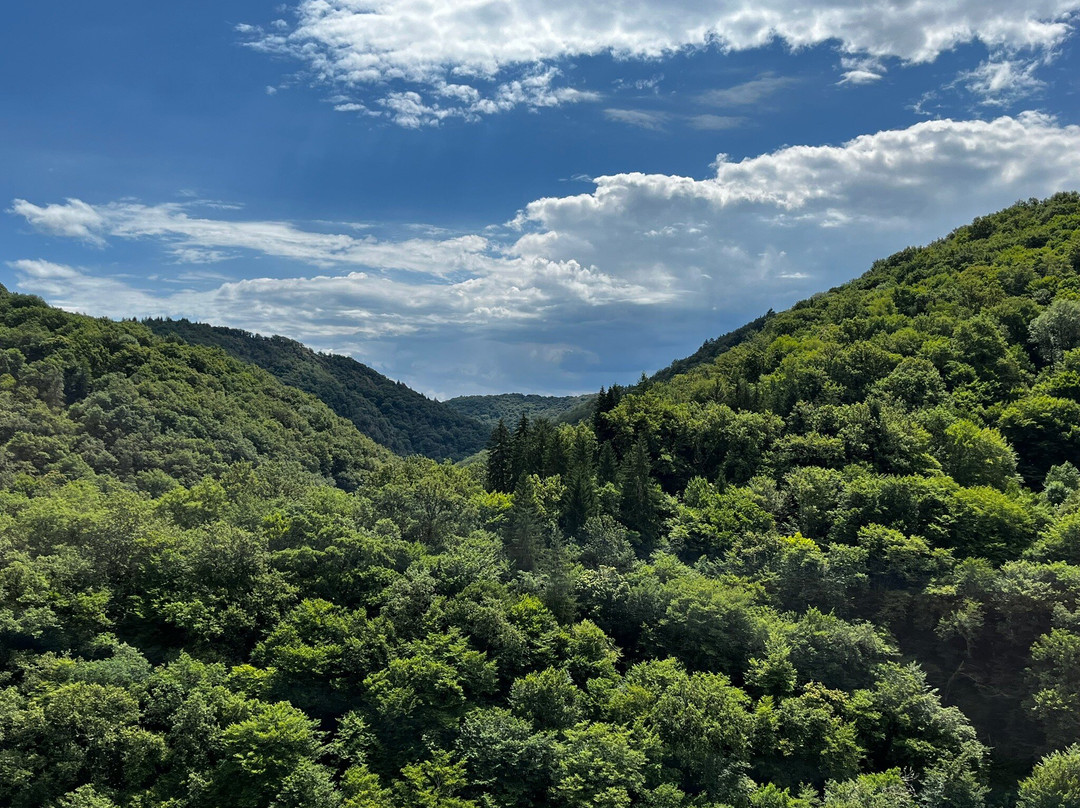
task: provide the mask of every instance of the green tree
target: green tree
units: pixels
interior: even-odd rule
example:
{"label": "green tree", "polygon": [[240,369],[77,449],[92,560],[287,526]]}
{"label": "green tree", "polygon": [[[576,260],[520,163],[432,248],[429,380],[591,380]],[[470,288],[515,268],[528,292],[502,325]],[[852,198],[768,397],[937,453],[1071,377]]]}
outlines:
{"label": "green tree", "polygon": [[633,445],[622,466],[619,479],[620,495],[620,520],[629,528],[637,533],[645,546],[652,546],[659,537],[661,524],[661,491],[651,476],[651,465],[646,442],[643,436],[639,436]]}
{"label": "green tree", "polygon": [[1016,475],[1016,455],[1000,433],[993,428],[981,428],[966,419],[960,419],[946,428],[941,447],[942,470],[963,486],[990,486],[1004,490]]}
{"label": "green tree", "polygon": [[645,786],[649,760],[640,743],[629,730],[603,723],[580,724],[566,731],[558,749],[554,784],[551,791],[554,803],[569,808],[629,808]]}
{"label": "green tree", "polygon": [[1080,345],[1080,301],[1068,299],[1057,299],[1042,313],[1030,323],[1031,340],[1035,345],[1041,358],[1048,364],[1058,364],[1063,358],[1065,352]]}
{"label": "green tree", "polygon": [[1019,790],[1018,808],[1078,808],[1080,804],[1080,747],[1074,745],[1066,749],[1050,754],[1039,762],[1030,776],[1021,782]]}
{"label": "green tree", "polygon": [[219,803],[245,808],[260,808],[273,802],[297,771],[312,764],[323,748],[316,722],[285,702],[270,704],[256,704],[251,716],[225,728],[221,737],[223,759],[215,775],[214,792]]}
{"label": "green tree", "polygon": [[501,418],[492,433],[487,447],[488,451],[486,470],[486,488],[490,491],[510,493],[514,488],[513,470],[513,457],[512,440],[510,432]]}

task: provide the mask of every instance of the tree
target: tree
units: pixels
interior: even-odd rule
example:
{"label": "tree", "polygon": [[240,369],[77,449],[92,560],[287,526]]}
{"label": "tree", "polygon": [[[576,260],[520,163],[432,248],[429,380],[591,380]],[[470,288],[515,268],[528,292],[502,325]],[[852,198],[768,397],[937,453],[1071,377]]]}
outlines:
{"label": "tree", "polygon": [[542,454],[538,458],[535,447],[528,417],[523,413],[512,435],[511,444],[511,474],[516,486],[525,475],[540,472],[539,466],[542,462]]}
{"label": "tree", "polygon": [[1080,345],[1080,301],[1068,299],[1057,299],[1046,310],[1032,321],[1030,325],[1031,340],[1035,345],[1040,356],[1046,363],[1054,365],[1062,361],[1065,352]]}
{"label": "tree", "polygon": [[596,472],[596,441],[591,431],[583,427],[579,427],[572,432],[568,466],[565,476],[566,492],[562,500],[561,513],[561,522],[564,529],[569,536],[576,538],[588,519],[598,515],[599,507]]}
{"label": "tree", "polygon": [[486,488],[490,491],[509,493],[513,490],[514,485],[513,474],[513,456],[511,434],[501,418],[492,433],[488,446],[488,454],[486,472]]}
{"label": "tree", "polygon": [[499,808],[527,808],[545,804],[553,774],[555,738],[551,733],[535,732],[530,721],[515,716],[505,709],[491,708],[472,711],[464,720],[456,748],[466,766],[470,791],[488,794]]}
{"label": "tree", "polygon": [[880,774],[865,774],[854,779],[839,783],[833,782],[828,784],[825,790],[824,808],[916,808],[916,802],[910,788],[901,776],[899,770],[894,769]]}
{"label": "tree", "polygon": [[1020,469],[1028,483],[1034,485],[1042,481],[1050,468],[1080,457],[1080,405],[1075,401],[1034,393],[1008,406],[1002,414],[999,423],[1002,432],[1020,455]]}
{"label": "tree", "polygon": [[1071,463],[1067,461],[1065,463],[1051,467],[1047,474],[1043,484],[1043,496],[1054,505],[1060,505],[1072,494],[1080,488],[1080,471]]}
{"label": "tree", "polygon": [[215,792],[220,803],[245,808],[260,808],[275,799],[287,781],[303,766],[311,764],[321,750],[321,737],[317,730],[317,723],[286,702],[272,704],[257,704],[252,716],[227,727],[222,734],[222,749],[224,758],[215,776]]}
{"label": "tree", "polygon": [[530,673],[514,682],[510,694],[509,701],[514,714],[530,721],[537,730],[564,729],[574,725],[581,718],[583,695],[577,688],[565,670],[550,668],[542,671]]}
{"label": "tree", "polygon": [[583,724],[565,732],[563,742],[559,744],[554,785],[551,789],[555,804],[569,808],[628,808],[643,789],[646,781],[648,758],[639,741],[629,729],[602,723]]}
{"label": "tree", "polygon": [[430,759],[405,766],[402,770],[402,779],[397,785],[397,791],[401,808],[479,808],[476,802],[456,796],[467,784],[464,762],[453,760],[449,752],[442,750],[434,750]]}
{"label": "tree", "polygon": [[651,464],[644,436],[639,436],[633,445],[623,464],[620,474],[620,520],[629,528],[638,533],[643,544],[648,547],[653,545],[659,536],[661,524],[660,505],[662,493],[651,477]]}
{"label": "tree", "polygon": [[942,470],[962,486],[990,486],[1003,490],[1014,479],[1016,472],[1016,455],[1000,433],[993,428],[981,428],[967,419],[961,419],[946,427],[941,448]]}
{"label": "tree", "polygon": [[1019,791],[1018,808],[1080,808],[1080,746],[1075,745],[1042,758],[1029,777],[1021,782]]}
{"label": "tree", "polygon": [[1043,722],[1050,745],[1059,747],[1080,742],[1080,635],[1058,627],[1040,638],[1031,649],[1032,665],[1032,676],[1036,689],[1032,711]]}

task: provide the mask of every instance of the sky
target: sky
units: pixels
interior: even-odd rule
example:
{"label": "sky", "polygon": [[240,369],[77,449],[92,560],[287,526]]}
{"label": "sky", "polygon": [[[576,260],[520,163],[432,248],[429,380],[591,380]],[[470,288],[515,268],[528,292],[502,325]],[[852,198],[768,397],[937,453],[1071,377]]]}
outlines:
{"label": "sky", "polygon": [[754,0],[303,0],[285,3],[250,0],[79,3],[12,3],[0,36],[0,283],[72,311],[110,317],[180,317],[298,339],[316,350],[347,354],[432,397],[517,391],[568,395],[636,381],[772,308],[776,310],[861,275],[876,260],[1018,201],[1080,188],[1080,0],[903,0],[896,2]]}

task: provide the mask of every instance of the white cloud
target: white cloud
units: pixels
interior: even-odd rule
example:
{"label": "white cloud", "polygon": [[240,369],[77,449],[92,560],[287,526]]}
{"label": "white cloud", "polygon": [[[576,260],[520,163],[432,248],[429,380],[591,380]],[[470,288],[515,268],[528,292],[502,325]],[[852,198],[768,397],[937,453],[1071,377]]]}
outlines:
{"label": "white cloud", "polygon": [[24,260],[9,262],[10,267],[29,277],[39,281],[50,282],[56,280],[68,280],[79,276],[78,271],[68,266],[41,260]]}
{"label": "white cloud", "polygon": [[[1080,186],[1080,126],[1061,127],[1050,117],[1028,113],[989,121],[931,121],[900,130],[862,136],[839,146],[795,146],[735,163],[718,157],[714,176],[704,179],[664,175],[624,174],[597,178],[593,193],[537,200],[525,208],[515,222],[526,231],[514,247],[518,254],[617,269],[620,277],[637,282],[664,276],[689,300],[723,300],[756,290],[784,288],[775,278],[796,271],[808,273],[823,288],[851,273],[886,251],[939,236],[943,221],[957,224],[1016,200]],[[723,282],[699,282],[695,273],[704,273]]]}
{"label": "white cloud", "polygon": [[51,204],[41,208],[21,199],[15,199],[9,212],[22,216],[39,231],[53,235],[79,238],[90,243],[100,245],[104,243],[98,231],[102,225],[102,219],[99,213],[90,206],[78,200],[68,199],[66,204]]}
{"label": "white cloud", "polygon": [[199,263],[222,261],[235,256],[227,250],[246,250],[270,256],[295,260],[321,267],[356,266],[434,274],[477,270],[487,261],[488,241],[483,237],[471,234],[438,240],[427,239],[381,240],[373,237],[303,230],[288,222],[274,221],[237,221],[191,216],[192,203],[148,205],[134,202],[116,202],[94,207],[76,198],[40,207],[24,200],[15,200],[9,212],[22,216],[40,232],[79,238],[104,247],[107,238],[132,239],[158,239],[165,244],[178,262]]}
{"label": "white cloud", "polygon": [[981,62],[975,69],[962,73],[958,79],[958,83],[981,98],[983,104],[991,106],[1004,106],[1041,90],[1046,84],[1035,75],[1036,70],[1046,62],[1042,59],[1001,59]]}
{"label": "white cloud", "polygon": [[[795,146],[736,162],[720,155],[706,178],[634,173],[595,178],[592,192],[534,200],[505,229],[473,234],[392,240],[307,230],[290,223],[197,218],[185,206],[118,203],[96,206],[77,201],[40,207],[26,202],[11,209],[48,234],[74,210],[97,225],[85,232],[70,227],[65,234],[86,241],[157,240],[165,250],[233,251],[279,259],[261,276],[154,294],[127,281],[39,261],[15,262],[21,288],[96,314],[188,316],[266,333],[283,333],[318,347],[356,353],[427,389],[460,391],[466,366],[496,379],[492,356],[501,357],[504,386],[535,368],[527,350],[561,358],[564,364],[596,362],[613,373],[625,365],[627,380],[670,361],[692,341],[719,334],[771,306],[775,308],[858,275],[876,259],[910,244],[926,243],[951,228],[1023,198],[1080,188],[1080,128],[1027,112],[990,121],[926,121],[906,129],[869,134],[835,146]],[[570,371],[554,367],[533,381],[532,388],[567,389]],[[577,352],[541,348],[571,345]]]}
{"label": "white cloud", "polygon": [[887,71],[881,59],[872,57],[861,57],[845,56],[840,59],[843,73],[840,84],[862,85],[879,81]]}
{"label": "white cloud", "polygon": [[[910,63],[927,62],[962,44],[980,43],[994,54],[1050,51],[1069,35],[1071,18],[1080,8],[1080,0],[956,0],[948,3],[929,3],[916,0],[868,3],[845,0],[821,0],[796,7],[786,0],[644,0],[633,4],[609,0],[587,3],[547,0],[302,0],[295,9],[295,23],[283,29],[278,20],[266,29],[245,24],[237,28],[251,47],[270,53],[288,55],[305,63],[316,80],[349,91],[366,90],[376,96],[373,107],[405,126],[429,125],[449,117],[471,118],[521,105],[537,108],[595,97],[567,87],[556,87],[553,65],[579,57],[606,54],[623,59],[656,59],[680,52],[713,46],[730,52],[758,48],[778,40],[795,49],[837,41],[842,55]],[[439,103],[449,86],[469,86],[477,95],[464,103]],[[847,71],[848,83],[870,81],[881,72],[857,67]],[[419,102],[402,94],[418,93]]]}

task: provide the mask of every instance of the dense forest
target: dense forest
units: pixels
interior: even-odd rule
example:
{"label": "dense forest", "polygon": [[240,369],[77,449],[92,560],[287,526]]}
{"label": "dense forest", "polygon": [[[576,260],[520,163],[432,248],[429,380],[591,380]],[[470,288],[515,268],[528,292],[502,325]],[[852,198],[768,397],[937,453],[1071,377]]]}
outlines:
{"label": "dense forest", "polygon": [[542,418],[554,422],[577,422],[591,415],[596,394],[573,396],[544,396],[532,394],[508,393],[509,394],[460,396],[446,400],[444,404],[458,412],[478,420],[487,425],[486,436],[498,421],[516,422],[523,415],[530,419]]}
{"label": "dense forest", "polygon": [[1020,204],[877,263],[860,279],[768,317],[674,373],[596,395],[592,416],[574,425],[526,415],[495,425],[485,461],[464,467],[385,452],[315,399],[215,349],[159,338],[142,326],[67,315],[32,297],[0,293],[0,440],[0,805],[63,808],[902,808],[1077,808],[1080,790],[1080,194]]}
{"label": "dense forest", "polygon": [[384,376],[373,369],[347,356],[317,353],[297,342],[280,336],[265,337],[240,330],[181,320],[149,319],[142,323],[159,336],[175,336],[189,343],[220,348],[238,360],[259,366],[286,384],[315,395],[339,415],[351,421],[362,433],[400,455],[420,454],[440,460],[446,458],[458,461],[482,450],[490,431],[490,427]]}

